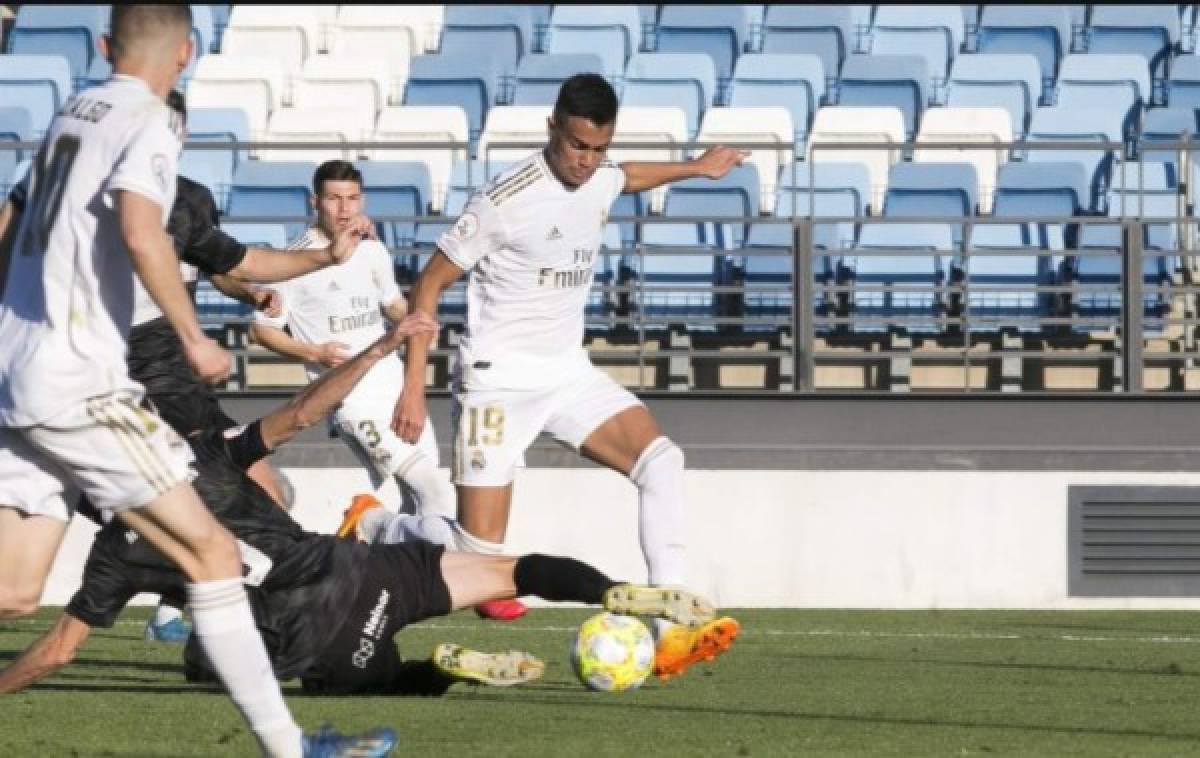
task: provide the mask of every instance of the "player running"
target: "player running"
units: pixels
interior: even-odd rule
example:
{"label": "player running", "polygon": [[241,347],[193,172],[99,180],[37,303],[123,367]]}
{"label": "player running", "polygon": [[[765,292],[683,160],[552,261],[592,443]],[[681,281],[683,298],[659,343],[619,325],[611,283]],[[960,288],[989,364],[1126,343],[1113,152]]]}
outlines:
{"label": "player running", "polygon": [[134,271],[177,333],[191,367],[204,381],[218,381],[229,373],[230,357],[201,331],[163,227],[174,199],[176,164],[180,149],[178,125],[164,101],[192,56],[191,15],[188,5],[115,5],[103,50],[115,69],[110,81],[70,97],[51,123],[26,183],[26,207],[18,213],[8,201],[0,211],[0,234],[6,281],[0,284],[0,504],[0,617],[22,616],[35,610],[79,489],[102,511],[111,511],[182,570],[198,639],[265,753],[272,756],[333,755],[352,748],[365,755],[385,755],[396,742],[388,729],[362,738],[306,737],[292,718],[272,672],[243,587],[235,541],[204,506],[188,482],[188,447],[164,422],[138,405],[143,388],[129,378],[124,357],[134,306]]}
{"label": "player running", "polygon": [[[263,490],[243,473],[246,466],[321,419],[377,363],[393,353],[410,332],[434,333],[437,326],[422,314],[412,315],[349,362],[329,372],[286,405],[235,434],[206,429],[189,438],[197,456],[197,489],[216,515],[240,540],[251,602],[279,678],[301,677],[306,691],[324,693],[438,694],[460,679],[504,686],[532,680],[541,675],[544,664],[523,652],[486,655],[448,644],[439,645],[431,661],[403,662],[391,637],[407,624],[487,600],[529,594],[552,600],[600,604],[614,612],[664,616],[682,624],[702,624],[713,617],[711,605],[688,592],[619,584],[579,560],[541,555],[510,557],[451,552],[424,540],[372,545],[306,532],[271,502]],[[144,540],[130,540],[116,523],[101,528],[85,566],[82,585],[58,621],[0,674],[0,692],[18,691],[68,663],[94,627],[109,628],[130,599],[139,592],[177,593],[183,579]],[[210,667],[197,645],[185,651],[189,679],[205,680]]]}
{"label": "player running", "polygon": [[[692,161],[611,163],[604,158],[615,130],[618,102],[611,85],[597,74],[579,74],[564,81],[548,124],[550,139],[545,149],[509,169],[472,198],[456,224],[439,241],[437,249],[410,292],[412,310],[434,315],[441,292],[468,271],[466,331],[460,342],[454,401],[453,479],[458,488],[458,518],[468,539],[463,548],[487,554],[501,553],[511,504],[515,473],[528,447],[542,430],[595,461],[626,475],[638,487],[640,536],[651,584],[669,586],[686,584],[684,454],[661,430],[643,403],[591,364],[583,345],[584,311],[608,210],[620,192],[639,192],[689,177],[720,178],[747,156],[741,151],[716,146]],[[403,440],[414,441],[426,424],[424,381],[430,339],[410,341],[404,388],[394,410],[393,427]],[[732,619],[715,622],[729,628],[708,636],[686,628],[659,624],[656,669],[660,676],[682,673],[703,638],[729,639],[737,624]],[[511,618],[524,614],[525,607],[512,603],[491,610],[494,617]]]}
{"label": "player running", "polygon": [[[395,323],[404,317],[408,307],[395,282],[392,259],[384,245],[376,240],[362,240],[353,256],[344,263],[278,284],[282,313],[274,317],[259,311],[250,332],[253,339],[278,354],[304,360],[311,380],[336,366],[384,334],[385,320]],[[338,408],[332,420],[339,436],[365,466],[376,489],[390,476],[414,494],[419,513],[454,512],[453,490],[438,466],[438,450],[432,426],[427,420],[410,444],[401,440],[390,428],[390,414],[398,388],[405,380],[403,363],[396,354],[379,362]],[[317,223],[292,245],[299,255],[314,247],[323,248],[361,216],[364,204],[361,173],[350,163],[334,159],[319,166],[313,177]]]}

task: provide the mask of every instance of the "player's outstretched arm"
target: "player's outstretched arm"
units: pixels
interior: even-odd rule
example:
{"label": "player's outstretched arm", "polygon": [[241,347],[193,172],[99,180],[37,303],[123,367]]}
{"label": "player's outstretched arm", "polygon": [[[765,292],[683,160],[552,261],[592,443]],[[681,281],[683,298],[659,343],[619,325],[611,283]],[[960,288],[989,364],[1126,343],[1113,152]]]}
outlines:
{"label": "player's outstretched arm", "polygon": [[51,674],[72,661],[76,653],[87,639],[92,629],[89,625],[67,613],[63,613],[52,627],[36,640],[5,669],[0,672],[0,693],[13,693],[21,690]]}
{"label": "player's outstretched arm", "polygon": [[374,224],[365,216],[360,215],[350,222],[327,247],[304,250],[283,251],[266,248],[249,247],[241,263],[228,272],[230,276],[247,282],[270,283],[288,280],[327,266],[340,264],[349,258],[363,239],[375,237]]}
{"label": "player's outstretched arm", "polygon": [[216,289],[231,298],[250,306],[256,310],[260,311],[271,317],[278,317],[281,312],[281,299],[277,290],[265,287],[259,287],[226,275],[214,274],[208,277]]}
{"label": "player's outstretched arm", "polygon": [[[406,359],[404,387],[394,409],[391,428],[403,440],[413,445],[418,441],[424,428],[426,418],[425,393],[425,382],[429,348],[436,335],[435,333],[415,335],[409,339]],[[410,293],[410,306],[412,314],[423,314],[431,319],[436,319],[437,305],[443,291],[465,273],[438,248],[420,274]]]}
{"label": "player's outstretched arm", "polygon": [[259,424],[263,443],[268,450],[276,449],[300,432],[316,424],[334,410],[378,361],[397,350],[404,341],[422,335],[437,334],[438,324],[425,314],[415,313],[402,319],[383,336],[349,360],[329,371],[295,395],[287,404],[264,417]]}
{"label": "player's outstretched arm", "polygon": [[134,268],[147,291],[181,339],[188,362],[199,377],[209,383],[219,382],[229,375],[232,364],[231,356],[205,334],[200,326],[190,297],[183,284],[173,245],[162,224],[162,210],[159,204],[135,191],[118,191],[116,195],[121,234],[129,252]]}
{"label": "player's outstretched arm", "polygon": [[344,343],[334,341],[317,344],[304,343],[293,338],[281,329],[261,323],[253,323],[248,334],[253,341],[282,356],[330,367],[341,365],[350,356],[349,346]]}
{"label": "player's outstretched arm", "polygon": [[735,166],[740,165],[749,155],[748,151],[739,150],[723,146],[717,146],[707,150],[699,157],[690,161],[674,162],[622,162],[621,167],[627,177],[623,192],[628,193],[644,191],[668,183],[691,178],[704,177],[711,179],[721,178]]}

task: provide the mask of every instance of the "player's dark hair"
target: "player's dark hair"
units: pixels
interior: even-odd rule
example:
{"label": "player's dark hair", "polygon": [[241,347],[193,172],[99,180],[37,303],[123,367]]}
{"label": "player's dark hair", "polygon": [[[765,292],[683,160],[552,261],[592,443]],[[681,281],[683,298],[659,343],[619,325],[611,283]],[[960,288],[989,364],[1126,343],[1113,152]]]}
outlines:
{"label": "player's dark hair", "polygon": [[180,27],[190,32],[192,25],[192,16],[189,4],[137,5],[112,4],[110,24],[111,54],[114,60],[124,57],[137,47],[139,43],[160,38],[163,34]]}
{"label": "player's dark hair", "polygon": [[320,197],[324,181],[353,181],[362,186],[362,173],[350,163],[342,160],[330,160],[321,164],[316,171],[313,178],[313,192]]}
{"label": "player's dark hair", "polygon": [[185,123],[187,116],[187,110],[185,97],[179,90],[171,90],[166,97],[166,103]]}
{"label": "player's dark hair", "polygon": [[616,94],[609,82],[600,75],[592,73],[580,73],[572,76],[563,82],[560,88],[553,111],[553,117],[556,124],[565,125],[567,119],[573,116],[585,118],[597,126],[604,126],[615,121],[618,108],[618,102]]}

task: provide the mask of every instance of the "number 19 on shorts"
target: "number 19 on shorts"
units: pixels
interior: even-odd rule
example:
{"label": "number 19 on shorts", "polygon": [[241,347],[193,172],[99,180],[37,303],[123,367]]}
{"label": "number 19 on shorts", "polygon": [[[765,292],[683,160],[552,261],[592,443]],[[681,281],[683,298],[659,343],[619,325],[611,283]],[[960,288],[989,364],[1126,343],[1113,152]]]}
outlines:
{"label": "number 19 on shorts", "polygon": [[505,416],[504,407],[496,405],[492,405],[481,408],[473,407],[467,408],[467,445],[473,447],[481,445],[490,446],[498,446],[503,444],[503,439]]}

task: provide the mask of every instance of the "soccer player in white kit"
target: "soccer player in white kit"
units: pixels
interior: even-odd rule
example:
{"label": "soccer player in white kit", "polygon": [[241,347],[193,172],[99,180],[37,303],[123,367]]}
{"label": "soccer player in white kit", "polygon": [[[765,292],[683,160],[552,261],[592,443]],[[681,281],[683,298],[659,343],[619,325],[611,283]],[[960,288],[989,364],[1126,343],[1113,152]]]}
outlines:
{"label": "soccer player in white kit", "polygon": [[[304,361],[311,380],[365,348],[386,333],[386,320],[396,324],[407,314],[407,304],[396,283],[391,256],[379,240],[364,238],[347,261],[274,285],[279,295],[280,311],[278,317],[256,312],[251,338],[277,353]],[[418,514],[454,512],[454,491],[438,466],[438,451],[432,425],[427,419],[411,444],[400,439],[389,426],[398,390],[405,381],[404,364],[395,352],[375,365],[338,408],[332,419],[339,436],[365,466],[376,489],[390,476],[416,496]],[[290,246],[297,250],[325,246],[364,211],[361,174],[350,162],[334,160],[323,163],[314,174],[313,186],[317,223]]]}
{"label": "soccer player in white kit", "polygon": [[[514,476],[527,448],[543,430],[593,460],[628,476],[639,490],[640,537],[652,585],[686,585],[683,453],[662,431],[640,400],[592,365],[583,346],[584,310],[609,208],[620,192],[640,192],[673,181],[694,177],[720,178],[747,156],[741,151],[718,146],[687,162],[629,162],[618,166],[604,159],[615,129],[618,100],[610,85],[597,74],[578,74],[562,84],[549,124],[548,147],[506,171],[472,198],[455,225],[438,241],[438,248],[411,291],[411,309],[434,315],[440,293],[469,271],[467,321],[454,388],[455,436],[452,474],[458,487],[459,523],[468,539],[461,546],[481,552],[501,552],[511,503]],[[663,677],[680,673],[692,663],[723,651],[737,634],[737,621],[722,618],[694,632],[682,627],[660,627],[656,671]],[[425,421],[424,379],[429,339],[411,338],[406,378],[392,424],[402,439],[415,440]],[[524,613],[520,605],[490,614],[500,618]]]}
{"label": "soccer player in white kit", "polygon": [[105,51],[115,67],[112,79],[70,98],[52,121],[35,161],[20,214],[8,202],[0,211],[0,374],[0,617],[20,616],[34,611],[80,491],[97,507],[112,512],[179,566],[186,576],[197,636],[267,755],[298,756],[375,745],[374,754],[387,754],[396,738],[388,729],[362,739],[303,735],[288,711],[253,620],[241,578],[242,566],[236,543],[202,503],[189,483],[190,454],[185,443],[162,421],[137,405],[143,388],[129,379],[124,356],[134,306],[134,271],[179,334],[189,361],[199,377],[215,382],[229,373],[230,357],[200,329],[164,227],[173,199],[180,144],[177,121],[163,102],[193,53],[189,6],[114,6]]}

